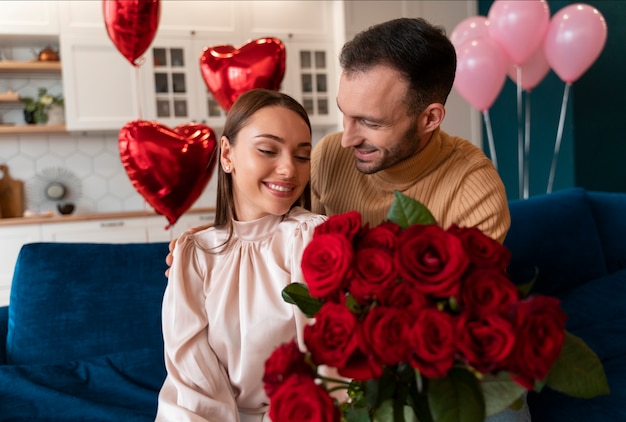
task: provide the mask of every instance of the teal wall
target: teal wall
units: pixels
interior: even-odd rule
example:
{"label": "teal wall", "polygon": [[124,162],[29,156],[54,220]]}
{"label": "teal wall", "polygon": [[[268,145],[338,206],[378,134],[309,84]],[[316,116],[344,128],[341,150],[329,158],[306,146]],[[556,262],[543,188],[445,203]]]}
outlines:
{"label": "teal wall", "polygon": [[[599,9],[607,23],[608,33],[606,45],[596,62],[569,89],[569,99],[565,111],[565,121],[552,191],[578,186],[591,190],[615,192],[626,192],[626,106],[626,50],[623,46],[626,41],[626,0],[597,0],[581,2]],[[544,80],[528,94],[524,91],[522,99],[530,101],[530,141],[529,196],[546,193],[554,151],[565,88],[565,83],[551,70]],[[517,87],[508,77],[504,88],[489,112],[499,171],[510,199],[522,197],[519,188],[518,151],[518,126]],[[578,2],[549,0],[548,5],[552,15],[564,7]],[[478,0],[479,15],[487,16],[492,0]],[[485,151],[489,155],[486,127],[483,128]]]}

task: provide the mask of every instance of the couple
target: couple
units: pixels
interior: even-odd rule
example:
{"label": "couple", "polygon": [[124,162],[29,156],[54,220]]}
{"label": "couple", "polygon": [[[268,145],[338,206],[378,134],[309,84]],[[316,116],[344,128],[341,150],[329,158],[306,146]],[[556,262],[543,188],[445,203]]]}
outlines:
{"label": "couple", "polygon": [[[420,19],[401,18],[378,25],[361,33],[343,47],[340,58],[342,70],[336,103],[343,114],[344,132],[328,135],[312,149],[310,120],[301,105],[285,94],[257,89],[241,95],[230,109],[220,143],[216,216],[213,227],[181,235],[167,260],[171,265],[163,306],[163,328],[167,377],[159,395],[157,421],[267,421],[272,418],[262,383],[264,362],[278,345],[296,339],[303,348],[302,332],[307,320],[297,308],[282,301],[281,290],[289,283],[304,282],[300,268],[300,258],[315,229],[329,215],[356,210],[373,226],[385,219],[395,188],[427,205],[440,225],[475,226],[502,243],[511,223],[504,187],[495,169],[481,150],[467,141],[444,133],[439,127],[445,115],[444,105],[454,80],[456,61],[455,50],[443,31]],[[527,407],[517,412],[508,410],[489,419],[495,421],[530,421]]]}

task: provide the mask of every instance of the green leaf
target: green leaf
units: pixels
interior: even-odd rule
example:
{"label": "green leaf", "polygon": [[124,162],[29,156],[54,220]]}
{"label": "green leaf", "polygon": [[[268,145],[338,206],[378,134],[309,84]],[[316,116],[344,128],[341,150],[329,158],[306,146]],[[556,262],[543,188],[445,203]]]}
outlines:
{"label": "green leaf", "polygon": [[322,300],[312,297],[309,292],[308,288],[305,284],[299,283],[291,283],[284,288],[282,292],[283,301],[296,305],[307,317],[311,318],[318,312],[322,305]]}
{"label": "green leaf", "polygon": [[484,422],[485,416],[485,404],[479,382],[471,372],[463,368],[452,368],[446,377],[429,379],[428,388],[428,398],[434,422]]}
{"label": "green leaf", "polygon": [[480,382],[484,396],[485,404],[486,416],[490,416],[504,410],[512,405],[527,391],[521,386],[510,378],[509,374],[505,372],[501,372],[496,375],[484,375]]}
{"label": "green leaf", "polygon": [[394,200],[387,214],[387,219],[397,224],[404,229],[414,224],[436,224],[437,222],[426,206],[425,206],[418,201],[403,194],[395,189],[394,194]]}
{"label": "green leaf", "polygon": [[583,340],[566,331],[565,339],[559,356],[553,365],[545,381],[546,385],[553,389],[568,395],[581,398],[591,398],[600,395],[609,394],[610,390],[602,364],[597,355],[587,345]]}
{"label": "green leaf", "polygon": [[371,422],[371,420],[367,408],[363,407],[349,406],[345,411],[345,420],[348,422]]}

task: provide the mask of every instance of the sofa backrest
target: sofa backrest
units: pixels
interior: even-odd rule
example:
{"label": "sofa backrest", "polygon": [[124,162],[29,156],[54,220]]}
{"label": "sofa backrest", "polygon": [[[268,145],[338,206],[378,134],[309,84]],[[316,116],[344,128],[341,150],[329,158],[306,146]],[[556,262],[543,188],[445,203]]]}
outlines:
{"label": "sofa backrest", "polygon": [[587,192],[602,244],[608,273],[613,273],[626,268],[626,193],[593,192]]}
{"label": "sofa backrest", "polygon": [[114,244],[72,243],[32,243],[22,247],[16,265],[11,290],[6,351],[8,364],[47,364],[70,361],[104,354],[144,348],[162,348],[161,321],[161,306],[163,294],[167,283],[165,257],[168,251],[167,243]]}
{"label": "sofa backrest", "polygon": [[511,217],[511,227],[504,243],[511,251],[512,257],[509,273],[514,282],[523,283],[531,280],[536,268],[538,275],[533,291],[539,293],[559,296],[584,282],[608,274],[601,237],[587,192],[581,188],[574,188],[520,200],[513,200],[509,202]]}

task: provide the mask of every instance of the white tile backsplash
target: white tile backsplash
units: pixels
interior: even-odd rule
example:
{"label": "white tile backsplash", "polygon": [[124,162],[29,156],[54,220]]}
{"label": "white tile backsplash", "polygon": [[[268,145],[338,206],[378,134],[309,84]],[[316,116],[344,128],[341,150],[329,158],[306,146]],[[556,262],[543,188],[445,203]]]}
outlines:
{"label": "white tile backsplash", "polygon": [[[0,163],[7,163],[11,178],[22,180],[25,184],[25,190],[38,185],[35,181],[37,174],[50,167],[61,167],[74,173],[80,181],[82,193],[76,205],[75,214],[134,211],[151,211],[152,207],[145,200],[134,188],[123,167],[119,155],[117,133],[76,133],[45,135],[34,134],[22,135],[0,135]],[[191,208],[215,207],[216,177],[212,177],[208,186]],[[26,198],[28,210],[38,212],[54,209],[54,204],[47,202],[38,206]]]}

